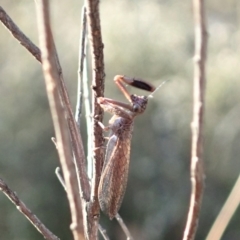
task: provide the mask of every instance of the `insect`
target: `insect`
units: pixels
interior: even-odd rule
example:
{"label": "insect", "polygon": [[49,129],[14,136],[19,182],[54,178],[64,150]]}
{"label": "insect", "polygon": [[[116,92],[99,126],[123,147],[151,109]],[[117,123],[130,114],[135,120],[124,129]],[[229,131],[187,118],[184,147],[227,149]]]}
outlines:
{"label": "insect", "polygon": [[148,96],[143,96],[131,95],[127,90],[124,84],[126,84],[148,91],[152,92],[156,89],[152,85],[142,80],[121,75],[116,75],[114,81],[130,103],[128,104],[107,98],[99,97],[98,102],[103,109],[104,110],[114,115],[109,121],[109,125],[105,127],[102,123],[99,123],[102,128],[107,131],[110,131],[109,139],[106,148],[105,159],[101,175],[98,191],[99,202],[101,210],[107,214],[112,220],[118,212],[122,202],[125,192],[127,183],[130,157],[130,149],[133,127],[134,118],[145,111],[148,101]]}

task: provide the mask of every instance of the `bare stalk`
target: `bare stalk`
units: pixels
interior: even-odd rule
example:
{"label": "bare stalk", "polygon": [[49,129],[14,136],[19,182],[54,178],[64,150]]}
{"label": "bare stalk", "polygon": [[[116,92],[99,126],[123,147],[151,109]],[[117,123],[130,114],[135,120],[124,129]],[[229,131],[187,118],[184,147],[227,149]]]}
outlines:
{"label": "bare stalk", "polygon": [[[93,172],[93,168],[92,149],[93,149],[92,132],[93,128],[92,127],[93,118],[91,115],[91,108],[89,90],[88,77],[88,73],[87,68],[88,70],[87,62],[88,64],[88,60],[86,57],[84,60],[83,79],[83,92],[85,111],[85,115],[87,130],[88,139],[87,142],[87,158],[88,166],[87,171],[89,179],[92,179]],[[86,50],[87,48],[87,42],[85,48]]]}
{"label": "bare stalk", "polygon": [[194,102],[193,113],[193,120],[191,125],[192,129],[192,140],[191,163],[191,183],[192,187],[189,210],[185,229],[183,239],[186,240],[194,240],[198,224],[203,192],[204,185],[203,156],[203,140],[202,136],[203,132],[204,101],[205,91],[205,66],[207,46],[207,35],[205,23],[204,0],[193,0],[193,4],[195,27],[195,52],[194,63],[195,61],[194,70],[194,83],[193,98]]}
{"label": "bare stalk", "polygon": [[103,96],[104,92],[104,79],[105,75],[104,70],[104,61],[103,48],[104,46],[102,40],[100,20],[99,11],[99,0],[86,0],[87,18],[90,42],[90,46],[92,55],[92,94],[92,114],[93,118],[98,120],[93,122],[93,173],[91,193],[91,202],[89,210],[89,217],[94,218],[93,223],[91,219],[90,221],[94,224],[92,225],[93,229],[91,233],[96,234],[92,236],[96,239],[97,235],[98,218],[95,216],[99,216],[98,190],[98,187],[102,168],[104,159],[104,152],[102,147],[104,142],[104,139],[101,127],[97,124],[97,121],[101,122],[103,118],[103,111],[97,102],[97,98]]}
{"label": "bare stalk", "polygon": [[[91,218],[88,218],[87,209],[88,203],[90,199],[90,187],[85,167],[85,158],[83,148],[82,140],[79,132],[78,127],[75,121],[73,113],[64,81],[62,71],[56,51],[54,44],[53,44],[55,52],[55,58],[58,76],[57,80],[59,81],[59,91],[63,105],[64,105],[67,115],[67,120],[74,156],[76,170],[77,172],[78,180],[80,187],[80,193],[82,201],[83,210],[83,214],[84,218],[83,218],[85,230],[85,234],[89,235],[92,230],[92,224],[93,218],[99,214],[99,210],[91,213]],[[10,31],[16,31],[18,36],[18,40],[23,42],[26,44],[30,46],[30,50],[28,47],[29,52],[33,54],[33,47],[37,52],[37,56],[42,56],[41,55],[40,49],[33,44],[29,39],[27,40],[24,35],[19,28],[15,28],[6,26]],[[30,41],[31,44],[27,43],[24,41]],[[36,59],[41,62],[40,57]],[[92,239],[96,239],[96,233],[95,235]],[[9,22],[11,26],[14,22]],[[0,19],[2,21],[4,19]],[[95,233],[95,227],[94,230]],[[96,202],[95,205],[96,207]],[[93,208],[88,208],[91,209]]]}
{"label": "bare stalk", "polygon": [[88,87],[87,62],[87,57],[86,53],[87,49],[87,40],[86,36],[87,32],[87,23],[86,8],[87,7],[83,6],[81,16],[81,34],[79,44],[79,57],[78,80],[78,93],[75,118],[79,126],[80,126],[80,119],[82,106],[83,104],[82,100],[84,97],[85,114],[87,129],[87,134],[88,138],[87,145],[87,167],[88,165],[87,171],[89,179],[93,178],[92,177],[92,124],[91,109],[90,102],[89,97],[90,99]]}
{"label": "bare stalk", "polygon": [[99,227],[98,228],[101,234],[104,239],[105,240],[110,240],[107,234],[106,235],[106,231],[99,223]]}
{"label": "bare stalk", "polygon": [[[74,117],[68,94],[62,72],[62,70],[55,48],[55,56],[57,68],[59,76],[59,92],[64,106],[67,114],[67,121],[70,134],[71,143],[74,156],[74,161],[77,174],[77,177],[80,190],[80,194],[82,199],[82,205],[84,206],[89,202],[90,196],[90,187],[88,178],[86,172],[85,161],[85,157],[82,140],[77,124]],[[84,215],[86,210],[82,210],[84,211]]]}
{"label": "bare stalk", "polygon": [[48,229],[46,227],[37,217],[37,216],[33,214],[29,208],[20,200],[16,193],[12,191],[4,181],[0,177],[0,189],[12,202],[17,208],[32,224],[44,237],[45,239],[50,240],[58,240],[60,239],[56,236]]}
{"label": "bare stalk", "polygon": [[80,127],[81,114],[82,104],[83,86],[82,88],[83,74],[84,64],[84,60],[86,57],[85,48],[86,30],[86,10],[85,6],[82,7],[81,20],[81,35],[79,45],[79,59],[78,78],[78,89],[77,100],[75,117],[76,121]]}
{"label": "bare stalk", "polygon": [[66,187],[64,181],[64,180],[61,174],[61,170],[60,167],[58,167],[55,169],[55,173],[58,179],[65,191],[66,191]]}
{"label": "bare stalk", "polygon": [[[63,77],[62,71],[56,51],[55,50],[55,55],[58,74],[60,83],[59,88],[60,93],[63,104],[66,108],[67,113],[68,117],[67,118],[68,126],[70,130],[70,135],[73,146],[73,150],[76,161],[76,165],[78,176],[80,175],[81,177],[79,181],[81,184],[81,191],[80,191],[82,198],[88,201],[90,198],[90,188],[88,180],[85,169],[85,158],[83,149],[82,140],[77,127],[73,114],[67,91],[65,85]],[[18,41],[40,62],[41,62],[41,52],[39,48],[30,41],[26,36],[17,26],[11,19],[4,10],[0,6],[0,19],[7,28]]]}
{"label": "bare stalk", "polygon": [[[87,0],[86,3],[88,22],[89,35],[90,41],[90,45],[92,56],[92,66],[93,70],[92,73],[93,77],[92,86],[93,93],[92,106],[93,110],[92,113],[93,117],[99,121],[102,121],[103,117],[103,111],[97,102],[97,98],[103,96],[104,92],[104,79],[105,75],[104,70],[103,43],[102,41],[99,10],[99,0]],[[104,141],[103,135],[101,127],[97,123],[97,121],[94,121],[93,132],[93,140],[94,144],[93,148],[95,149],[93,156],[94,162],[94,178],[92,182],[93,186],[91,194],[91,200],[97,200],[97,188],[100,177],[102,165],[104,160],[104,153],[101,147]]]}
{"label": "bare stalk", "polygon": [[[67,91],[65,85],[62,72],[62,69],[60,65],[58,57],[55,51],[56,64],[59,77],[60,85],[59,84],[61,98],[64,106],[66,107],[67,114],[68,116],[67,120],[70,131],[71,140],[73,145],[73,149],[74,155],[77,159],[77,169],[78,175],[81,175],[81,185],[83,190],[81,192],[84,199],[89,200],[90,198],[90,188],[87,176],[85,170],[85,158],[83,149],[82,140],[77,127],[73,114]],[[39,48],[27,38],[25,34],[20,30],[3,9],[0,6],[0,14],[1,18],[0,19],[3,23],[8,22],[8,24],[4,24],[7,28],[20,43],[34,56],[35,56],[38,61],[41,62],[41,52]]]}
{"label": "bare stalk", "polygon": [[37,60],[41,62],[41,53],[38,47],[34,45],[28,37],[24,34],[22,32],[18,27],[12,20],[0,5],[0,20],[11,33],[20,43],[21,44],[34,56]]}
{"label": "bare stalk", "polygon": [[[64,189],[65,191],[66,189],[65,184],[60,172],[60,168],[58,166],[55,171],[55,173],[59,181]],[[98,227],[99,231],[104,239],[105,240],[109,240],[109,238],[107,234],[105,229],[99,224]]]}
{"label": "bare stalk", "polygon": [[132,238],[131,234],[123,220],[119,214],[118,213],[115,217],[121,227],[127,238],[127,240],[133,240],[133,236]]}
{"label": "bare stalk", "polygon": [[220,240],[224,232],[230,221],[237,209],[240,203],[240,174],[229,196],[221,210],[214,223],[207,237],[206,236],[206,240]]}
{"label": "bare stalk", "polygon": [[55,47],[52,39],[52,35],[50,26],[49,9],[48,0],[41,0],[37,8],[38,20],[39,36],[42,55],[42,64],[49,103],[53,121],[57,142],[57,148],[59,156],[60,161],[62,168],[66,186],[67,195],[69,202],[72,217],[72,221],[71,228],[75,240],[79,240],[84,238],[84,234],[82,222],[82,217],[81,212],[79,191],[76,179],[76,174],[74,164],[72,160],[71,148],[67,128],[67,122],[66,122],[64,109],[61,103],[59,92],[59,88],[60,82],[56,60],[56,56]]}

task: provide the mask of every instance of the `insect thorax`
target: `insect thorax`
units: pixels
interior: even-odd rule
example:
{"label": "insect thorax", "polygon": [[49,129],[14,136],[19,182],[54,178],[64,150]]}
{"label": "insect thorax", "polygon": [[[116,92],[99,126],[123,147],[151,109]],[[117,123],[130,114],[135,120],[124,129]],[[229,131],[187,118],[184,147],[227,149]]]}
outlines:
{"label": "insect thorax", "polygon": [[118,135],[124,135],[132,132],[133,126],[133,120],[129,118],[125,118],[116,116],[112,116],[114,117],[110,119],[111,128],[112,132],[117,134]]}

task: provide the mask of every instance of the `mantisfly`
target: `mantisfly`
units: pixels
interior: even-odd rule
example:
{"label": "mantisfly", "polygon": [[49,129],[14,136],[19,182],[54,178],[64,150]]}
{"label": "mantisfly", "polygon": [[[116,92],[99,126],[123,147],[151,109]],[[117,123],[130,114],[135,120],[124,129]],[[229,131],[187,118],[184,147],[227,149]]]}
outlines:
{"label": "mantisfly", "polygon": [[106,147],[105,159],[101,175],[98,192],[99,203],[102,211],[105,212],[112,220],[116,215],[121,205],[125,192],[127,183],[129,166],[130,154],[131,141],[133,130],[133,126],[134,118],[145,111],[149,97],[143,96],[131,95],[127,90],[124,84],[126,84],[148,91],[152,92],[156,89],[152,85],[142,80],[121,75],[116,75],[114,81],[130,103],[128,104],[107,98],[99,97],[98,102],[103,109],[113,115],[109,122],[109,126],[105,126],[101,123],[99,123],[102,128],[107,131],[110,130],[109,140]]}

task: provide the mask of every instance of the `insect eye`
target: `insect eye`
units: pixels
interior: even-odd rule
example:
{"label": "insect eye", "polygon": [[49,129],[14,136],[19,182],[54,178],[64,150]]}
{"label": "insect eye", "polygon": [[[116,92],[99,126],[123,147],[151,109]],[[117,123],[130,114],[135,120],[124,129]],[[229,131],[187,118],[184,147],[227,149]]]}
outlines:
{"label": "insect eye", "polygon": [[135,105],[134,104],[133,109],[134,112],[138,112],[140,108],[139,109],[139,105]]}

